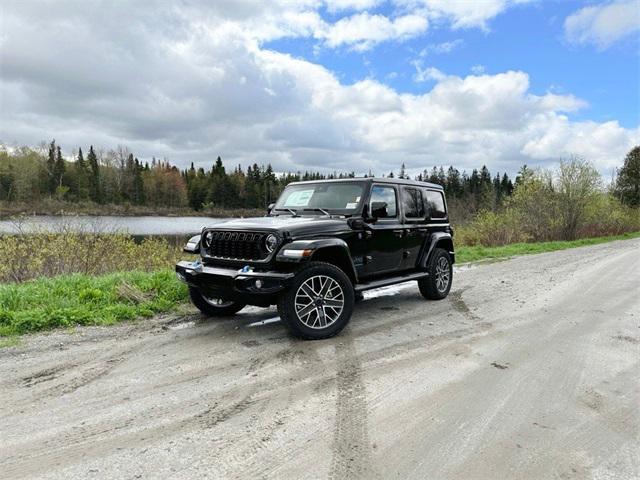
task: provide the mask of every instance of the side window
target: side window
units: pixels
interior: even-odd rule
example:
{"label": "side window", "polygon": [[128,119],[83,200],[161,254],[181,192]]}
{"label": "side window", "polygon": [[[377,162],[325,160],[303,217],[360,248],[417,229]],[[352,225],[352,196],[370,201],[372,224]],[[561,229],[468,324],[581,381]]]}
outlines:
{"label": "side window", "polygon": [[443,193],[434,191],[428,190],[426,191],[427,201],[427,207],[430,217],[438,219],[445,218],[447,216],[445,207]]}
{"label": "side window", "polygon": [[375,185],[372,188],[370,202],[370,211],[371,215],[380,218],[389,218],[397,216],[397,207],[395,189],[391,187]]}
{"label": "side window", "polygon": [[407,218],[423,219],[425,216],[425,210],[421,191],[418,188],[402,187],[402,196],[403,210]]}

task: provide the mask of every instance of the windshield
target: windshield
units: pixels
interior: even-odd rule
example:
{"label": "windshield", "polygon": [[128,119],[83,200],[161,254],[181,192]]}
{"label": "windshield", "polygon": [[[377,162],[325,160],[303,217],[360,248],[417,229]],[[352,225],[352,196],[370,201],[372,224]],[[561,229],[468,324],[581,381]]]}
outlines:
{"label": "windshield", "polygon": [[344,215],[353,214],[359,206],[363,195],[364,185],[360,183],[328,183],[293,185],[286,187],[276,203],[273,211],[277,214],[288,211],[294,211],[299,214],[306,213],[315,214],[332,213]]}

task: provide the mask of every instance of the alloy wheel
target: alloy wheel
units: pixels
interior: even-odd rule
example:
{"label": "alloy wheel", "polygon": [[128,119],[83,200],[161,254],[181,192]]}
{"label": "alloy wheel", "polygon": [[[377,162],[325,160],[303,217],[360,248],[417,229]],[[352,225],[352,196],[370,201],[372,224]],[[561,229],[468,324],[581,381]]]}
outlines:
{"label": "alloy wheel", "polygon": [[435,273],[436,287],[439,292],[445,292],[449,285],[450,279],[450,267],[449,263],[445,257],[440,257],[437,262],[436,267]]}
{"label": "alloy wheel", "polygon": [[342,312],[344,305],[344,293],[342,288],[336,280],[326,275],[316,275],[305,280],[298,289],[295,296],[295,309],[298,319],[309,328],[318,329],[326,328],[336,322]]}

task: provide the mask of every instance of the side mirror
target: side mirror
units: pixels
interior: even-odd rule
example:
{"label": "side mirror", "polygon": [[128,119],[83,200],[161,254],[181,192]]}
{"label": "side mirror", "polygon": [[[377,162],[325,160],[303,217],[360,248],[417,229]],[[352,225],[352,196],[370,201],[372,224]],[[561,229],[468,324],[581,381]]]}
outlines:
{"label": "side mirror", "polygon": [[270,213],[274,207],[275,205],[275,203],[270,203],[267,208],[267,214],[271,214]]}
{"label": "side mirror", "polygon": [[371,207],[371,216],[376,219],[381,218],[387,217],[388,216],[387,209],[387,205],[389,205],[385,202],[372,202]]}
{"label": "side mirror", "polygon": [[377,222],[377,218],[369,214],[369,206],[366,204],[363,206],[362,219],[365,224],[373,224]]}

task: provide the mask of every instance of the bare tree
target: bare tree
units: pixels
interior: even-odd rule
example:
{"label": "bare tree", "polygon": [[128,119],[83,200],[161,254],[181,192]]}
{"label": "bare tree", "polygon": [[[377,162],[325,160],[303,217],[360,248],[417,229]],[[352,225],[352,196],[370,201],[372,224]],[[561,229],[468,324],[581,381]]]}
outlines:
{"label": "bare tree", "polygon": [[588,207],[596,198],[600,191],[602,182],[598,172],[591,163],[578,156],[573,156],[566,160],[561,160],[556,176],[556,190],[558,202],[558,210],[560,222],[559,226],[562,238],[569,240],[575,239],[586,218]]}

